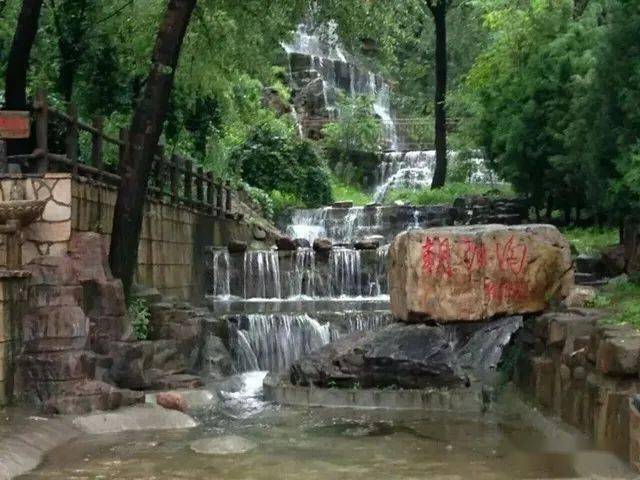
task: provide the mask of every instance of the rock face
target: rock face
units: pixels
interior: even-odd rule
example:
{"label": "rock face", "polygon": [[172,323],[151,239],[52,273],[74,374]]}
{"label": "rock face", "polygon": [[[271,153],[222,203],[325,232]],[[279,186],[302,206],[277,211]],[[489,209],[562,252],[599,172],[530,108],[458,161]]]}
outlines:
{"label": "rock face", "polygon": [[573,284],[573,274],[569,244],[555,227],[548,225],[527,225],[517,226],[487,225],[483,226],[448,227],[406,231],[396,237],[390,248],[389,273],[391,308],[395,318],[405,321],[436,320],[442,322],[465,320],[476,321],[503,314],[507,315],[541,311],[555,298],[564,298]]}
{"label": "rock face", "polygon": [[357,386],[364,388],[394,386],[405,388],[417,388],[453,386],[465,386],[468,382],[467,377],[460,367],[443,328],[423,325],[405,325],[396,323],[374,332],[356,332],[328,345],[295,363],[291,368],[291,383],[299,385],[305,385],[350,387]]}

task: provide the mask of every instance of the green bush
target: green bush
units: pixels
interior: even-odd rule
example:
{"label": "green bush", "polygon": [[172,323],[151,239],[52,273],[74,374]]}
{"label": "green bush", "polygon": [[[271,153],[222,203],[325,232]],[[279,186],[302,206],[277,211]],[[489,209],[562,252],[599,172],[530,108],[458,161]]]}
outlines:
{"label": "green bush", "polygon": [[279,218],[287,209],[303,208],[306,206],[304,202],[294,194],[281,192],[278,190],[272,190],[269,194],[272,204],[274,218]]}
{"label": "green bush", "polygon": [[299,199],[307,206],[313,207],[328,203],[332,200],[329,176],[320,156],[310,142],[297,139],[293,134],[277,130],[266,124],[254,129],[246,141],[234,150],[231,155],[231,161],[245,182],[266,192],[277,191],[284,195],[291,195]]}
{"label": "green bush", "polygon": [[132,324],[133,330],[137,340],[144,340],[148,339],[149,333],[149,326],[151,314],[145,301],[141,299],[133,299],[128,306],[128,314]]}
{"label": "green bush", "polygon": [[391,190],[385,197],[385,203],[392,203],[399,200],[409,204],[418,205],[426,205],[451,203],[458,197],[470,195],[489,195],[507,197],[513,196],[513,191],[509,185],[452,182],[446,184],[441,188],[433,190],[428,188],[418,190],[404,189]]}
{"label": "green bush", "polygon": [[373,99],[365,96],[358,96],[353,98],[342,95],[338,99],[338,108],[341,116],[337,121],[326,124],[322,131],[324,135],[323,143],[327,149],[342,152],[376,152],[380,150],[382,145],[382,130],[380,122],[375,116],[373,108]]}
{"label": "green bush", "polygon": [[274,209],[272,200],[269,194],[263,190],[259,188],[251,186],[245,183],[244,187],[253,201],[260,207],[263,216],[268,219],[274,219]]}

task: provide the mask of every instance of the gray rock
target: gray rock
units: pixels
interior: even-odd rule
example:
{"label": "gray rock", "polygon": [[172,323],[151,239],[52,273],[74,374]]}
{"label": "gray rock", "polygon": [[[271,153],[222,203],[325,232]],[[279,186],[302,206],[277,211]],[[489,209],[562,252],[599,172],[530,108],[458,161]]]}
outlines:
{"label": "gray rock", "polygon": [[169,429],[183,429],[196,427],[198,423],[188,415],[175,410],[168,410],[156,405],[145,404],[140,406],[124,408],[114,412],[92,414],[75,418],[73,422],[74,426],[89,434],[95,434],[116,433],[128,431],[162,430]]}
{"label": "gray rock", "polygon": [[311,246],[309,240],[302,238],[298,238],[294,240],[295,245],[299,248],[310,248]]}
{"label": "gray rock", "polygon": [[287,251],[293,251],[297,249],[297,246],[294,240],[289,237],[283,236],[282,237],[278,237],[276,240],[276,245],[278,249],[278,250]]}
{"label": "gray rock", "polygon": [[257,446],[254,442],[239,436],[232,435],[223,437],[207,438],[197,440],[191,443],[190,447],[195,453],[214,455],[228,455],[245,453],[256,448]]}
{"label": "gray rock", "polygon": [[334,208],[349,208],[353,207],[353,202],[351,201],[339,201],[332,203],[331,207],[332,206]]}
{"label": "gray rock", "polygon": [[457,358],[451,348],[443,328],[423,325],[405,325],[396,323],[373,332],[356,332],[328,345],[295,363],[290,370],[292,383],[302,385],[353,387],[358,386],[365,388],[395,386],[406,388],[448,387],[468,385],[468,378],[459,366]]}
{"label": "gray rock", "polygon": [[247,249],[247,242],[242,241],[238,240],[232,240],[230,241],[229,241],[227,246],[229,253],[233,254],[234,253],[244,253]]}
{"label": "gray rock", "polygon": [[332,244],[331,240],[324,238],[318,238],[314,240],[313,245],[313,249],[316,251],[328,251],[332,249]]}

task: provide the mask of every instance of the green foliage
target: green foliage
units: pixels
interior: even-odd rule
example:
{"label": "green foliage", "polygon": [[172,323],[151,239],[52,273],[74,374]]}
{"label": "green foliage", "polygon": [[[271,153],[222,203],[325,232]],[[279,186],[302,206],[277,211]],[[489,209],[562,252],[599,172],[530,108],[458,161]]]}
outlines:
{"label": "green foliage", "polygon": [[271,197],[268,193],[261,189],[244,183],[243,187],[248,193],[252,200],[254,202],[259,206],[263,217],[270,219],[274,219],[274,205]]}
{"label": "green foliage", "polygon": [[490,32],[490,42],[467,76],[465,84],[451,103],[451,109],[462,118],[462,128],[473,142],[483,147],[499,174],[514,185],[517,191],[528,195],[537,207],[548,206],[550,210],[584,210],[612,224],[636,208],[640,201],[638,183],[640,167],[637,133],[640,126],[640,112],[634,107],[640,100],[640,44],[636,41],[640,26],[640,12],[635,3],[622,0],[591,0],[582,10],[571,0],[504,2],[483,0],[477,2],[485,12],[485,24]]}
{"label": "green foliage", "polygon": [[233,168],[248,184],[266,191],[278,191],[282,194],[293,195],[307,206],[312,207],[330,203],[332,198],[329,178],[322,161],[311,142],[298,140],[290,129],[275,130],[272,123],[256,127],[246,141],[232,151],[230,157]]}
{"label": "green foliage", "polygon": [[587,228],[581,227],[566,228],[561,230],[564,235],[567,239],[577,250],[580,254],[596,254],[602,251],[605,247],[617,244],[619,239],[619,233],[617,229],[608,228],[590,227]]}
{"label": "green foliage", "polygon": [[295,195],[291,193],[284,193],[277,190],[272,190],[269,194],[273,208],[273,218],[278,218],[287,210],[306,207],[303,201]]}
{"label": "green foliage", "polygon": [[640,283],[629,281],[611,282],[603,288],[598,294],[595,299],[590,305],[592,307],[609,309],[611,313],[606,317],[606,321],[617,324],[629,324],[640,329]]}
{"label": "green foliage", "polygon": [[469,195],[482,195],[506,197],[514,196],[510,186],[501,184],[495,185],[491,184],[469,183],[449,182],[442,188],[433,190],[425,188],[420,190],[400,189],[390,191],[385,198],[385,203],[392,203],[398,200],[408,204],[417,205],[448,204],[452,203],[458,197]]}
{"label": "green foliage", "polygon": [[334,176],[331,180],[331,187],[333,194],[333,198],[338,201],[352,201],[357,206],[363,206],[372,203],[373,199],[371,195],[357,187],[344,182]]}
{"label": "green foliage", "polygon": [[144,340],[148,339],[149,331],[149,326],[151,315],[150,311],[145,301],[141,299],[134,299],[129,303],[128,310],[128,315],[131,321],[134,333],[138,340]]}
{"label": "green foliage", "polygon": [[322,129],[324,136],[323,142],[326,148],[341,152],[376,152],[381,149],[382,141],[382,128],[380,122],[375,116],[373,108],[373,99],[365,96],[358,96],[353,98],[340,95],[338,99],[338,108],[341,116],[335,121],[327,124]]}

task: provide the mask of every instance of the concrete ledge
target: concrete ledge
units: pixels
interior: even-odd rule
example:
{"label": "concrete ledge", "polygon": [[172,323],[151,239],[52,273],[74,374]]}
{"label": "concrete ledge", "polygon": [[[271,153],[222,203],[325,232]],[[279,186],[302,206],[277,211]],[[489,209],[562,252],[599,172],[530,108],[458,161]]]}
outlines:
{"label": "concrete ledge", "polygon": [[18,432],[12,432],[0,440],[0,480],[8,480],[24,474],[38,466],[47,452],[76,438],[81,433],[64,419],[55,418],[29,417],[27,424],[17,428]]}
{"label": "concrete ledge", "polygon": [[478,388],[456,389],[398,390],[366,389],[358,390],[354,389],[322,388],[291,385],[285,378],[270,373],[264,380],[264,396],[266,400],[288,405],[316,406],[329,407],[345,407],[369,409],[446,411],[461,411],[479,413],[486,410],[482,392]]}

